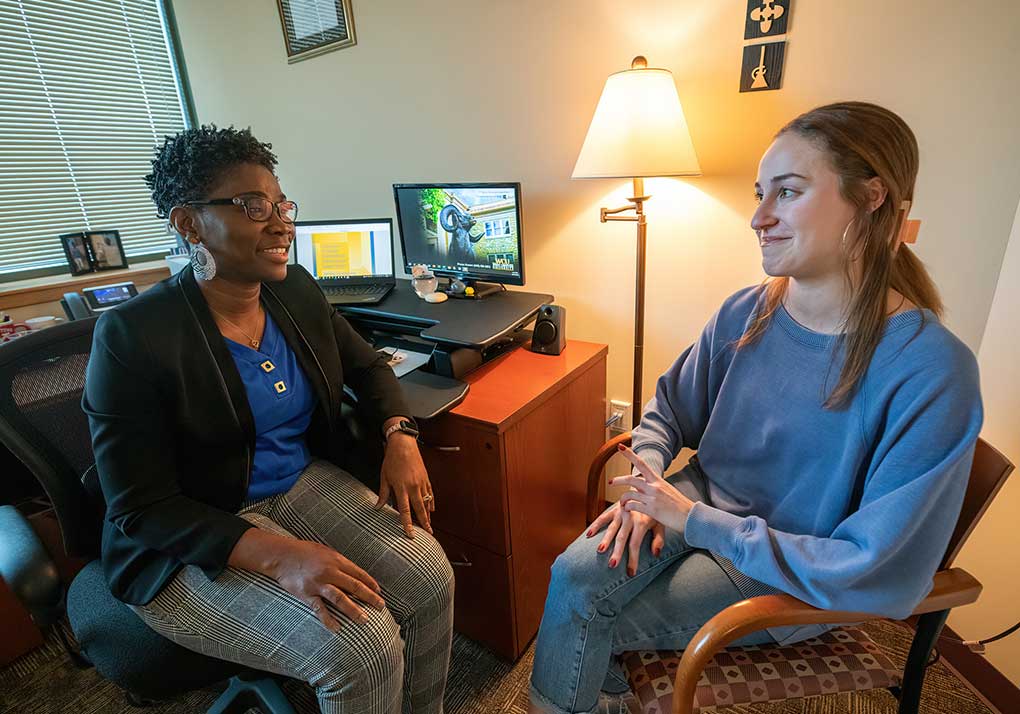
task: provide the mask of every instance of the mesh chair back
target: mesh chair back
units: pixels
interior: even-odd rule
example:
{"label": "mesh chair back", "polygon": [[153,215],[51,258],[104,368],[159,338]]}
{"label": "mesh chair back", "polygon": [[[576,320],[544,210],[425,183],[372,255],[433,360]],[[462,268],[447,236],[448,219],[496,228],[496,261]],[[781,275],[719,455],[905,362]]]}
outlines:
{"label": "mesh chair back", "polygon": [[81,398],[96,318],[60,324],[0,346],[0,440],[36,477],[52,504],[61,528],[66,551],[72,556],[91,557],[97,556],[104,508],[98,486],[87,418],[81,408]]}

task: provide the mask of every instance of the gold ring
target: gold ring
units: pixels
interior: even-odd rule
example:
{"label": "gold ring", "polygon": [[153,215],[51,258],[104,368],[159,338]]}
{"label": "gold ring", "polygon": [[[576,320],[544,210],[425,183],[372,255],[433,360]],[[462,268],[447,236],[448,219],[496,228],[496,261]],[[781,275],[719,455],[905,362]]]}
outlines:
{"label": "gold ring", "polygon": [[429,502],[433,500],[434,500],[434,498],[432,494],[425,494],[422,498],[423,502]]}

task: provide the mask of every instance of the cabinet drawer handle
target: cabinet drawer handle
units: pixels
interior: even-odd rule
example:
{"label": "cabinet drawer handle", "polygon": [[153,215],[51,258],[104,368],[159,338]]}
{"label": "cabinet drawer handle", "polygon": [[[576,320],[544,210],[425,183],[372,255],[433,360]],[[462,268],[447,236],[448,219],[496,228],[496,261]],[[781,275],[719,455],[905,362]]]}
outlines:
{"label": "cabinet drawer handle", "polygon": [[447,452],[461,452],[461,446],[435,446],[431,447],[438,451]]}
{"label": "cabinet drawer handle", "polygon": [[466,556],[462,555],[463,560],[457,561],[450,561],[451,565],[455,567],[472,567],[473,563],[468,560]]}

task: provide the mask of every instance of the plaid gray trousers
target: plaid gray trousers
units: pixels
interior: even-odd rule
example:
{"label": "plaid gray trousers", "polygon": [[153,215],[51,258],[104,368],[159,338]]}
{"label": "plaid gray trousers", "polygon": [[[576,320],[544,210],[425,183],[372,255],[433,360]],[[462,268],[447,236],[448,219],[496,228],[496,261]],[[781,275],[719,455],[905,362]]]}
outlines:
{"label": "plaid gray trousers", "polygon": [[304,680],[315,688],[322,714],[421,712],[426,714],[441,713],[451,648],[454,580],[452,569],[437,541],[418,528],[414,540],[407,539],[393,509],[375,510],[376,496],[367,487],[329,462],[317,461],[310,464],[290,491],[243,507],[239,513],[259,528],[328,545],[368,572],[379,583],[387,608],[381,612],[365,606],[371,621],[365,625],[357,624],[329,603],[330,612],[342,624],[338,634],[326,629],[306,604],[289,594],[273,579],[251,571],[229,568],[212,582],[195,566],[185,566],[149,604],[133,608],[149,627],[188,649],[255,668]]}

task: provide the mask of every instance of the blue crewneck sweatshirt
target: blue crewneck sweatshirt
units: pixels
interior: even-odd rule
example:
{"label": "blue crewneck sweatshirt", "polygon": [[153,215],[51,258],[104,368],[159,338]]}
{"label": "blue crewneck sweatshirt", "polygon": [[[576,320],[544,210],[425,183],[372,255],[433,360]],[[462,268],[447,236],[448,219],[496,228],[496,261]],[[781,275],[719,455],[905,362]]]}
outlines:
{"label": "blue crewneck sweatshirt", "polygon": [[748,325],[763,294],[758,286],[736,292],[714,315],[699,338],[658,381],[654,398],[647,404],[633,436],[634,450],[661,474],[683,447],[694,449],[707,481],[707,500],[693,505],[684,530],[688,544],[727,558],[744,575],[822,608],[869,612],[902,619],[927,595],[959,514],[982,421],[977,364],[972,352],[928,311],[909,311],[889,317],[871,363],[847,407],[835,411],[821,406],[838,379],[844,353],[841,339],[806,329],[779,306],[758,342],[736,351],[735,344]]}

